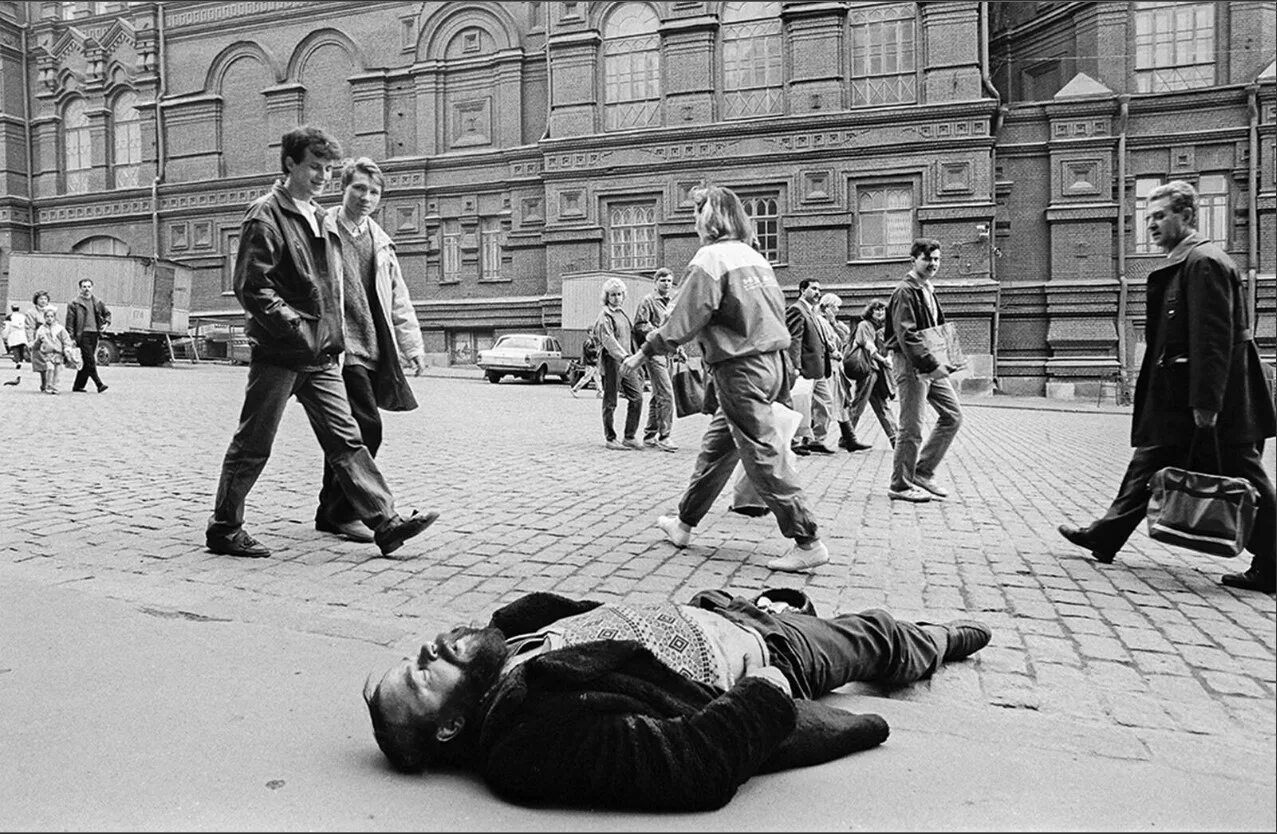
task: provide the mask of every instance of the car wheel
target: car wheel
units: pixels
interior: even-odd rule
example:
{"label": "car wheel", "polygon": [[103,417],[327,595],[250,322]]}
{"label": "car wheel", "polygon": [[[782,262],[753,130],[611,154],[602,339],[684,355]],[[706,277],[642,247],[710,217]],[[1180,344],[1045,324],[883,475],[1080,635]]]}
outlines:
{"label": "car wheel", "polygon": [[494,384],[499,383],[503,375],[494,371],[486,371],[486,377],[489,382]]}
{"label": "car wheel", "polygon": [[542,365],[532,374],[530,378],[533,384],[540,384],[544,383],[547,371],[546,366]]}

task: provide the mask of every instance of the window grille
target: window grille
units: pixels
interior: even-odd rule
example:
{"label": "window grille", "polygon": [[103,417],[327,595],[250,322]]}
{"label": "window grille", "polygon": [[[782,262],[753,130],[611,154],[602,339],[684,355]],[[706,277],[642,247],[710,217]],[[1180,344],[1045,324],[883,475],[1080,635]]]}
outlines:
{"label": "window grille", "polygon": [[781,113],[783,109],[783,81],[780,3],[734,2],[725,4],[722,16],[723,63],[724,71],[724,117],[730,119]]}
{"label": "window grille", "polygon": [[1228,204],[1228,182],[1224,174],[1201,175],[1198,187],[1198,231],[1204,236],[1222,247],[1227,248],[1229,241]]}
{"label": "window grille", "polygon": [[902,3],[863,8],[855,7],[850,12],[852,41],[851,80],[853,106],[870,106],[917,102],[916,47],[916,4]]}
{"label": "window grille", "polygon": [[1139,2],[1135,12],[1136,80],[1138,92],[1159,92],[1191,89],[1215,84],[1215,3],[1181,3]]}
{"label": "window grille", "polygon": [[753,221],[756,237],[756,248],[768,261],[774,264],[780,262],[780,221],[778,199],[774,196],[742,197],[742,205]]}
{"label": "window grille", "polygon": [[502,236],[499,221],[492,219],[485,220],[480,233],[480,280],[496,280],[500,278]]}
{"label": "window grille", "polygon": [[604,80],[606,129],[615,130],[660,124],[660,99],[661,95],[659,20],[646,5],[632,3],[619,6],[608,20],[604,44]]}
{"label": "window grille", "polygon": [[80,99],[69,103],[64,112],[64,129],[65,155],[64,164],[66,193],[82,193],[88,190],[91,165],[91,138],[85,102]]}
{"label": "window grille", "polygon": [[114,157],[113,162],[114,186],[118,188],[135,187],[139,185],[140,165],[142,158],[141,116],[136,109],[137,97],[134,92],[126,92],[117,98],[113,110]]}
{"label": "window grille", "polygon": [[1155,254],[1161,250],[1150,239],[1147,226],[1148,218],[1148,194],[1156,187],[1162,184],[1163,180],[1159,177],[1137,178],[1135,184],[1135,201],[1133,219],[1133,228],[1135,244],[1134,251],[1138,254]]}
{"label": "window grille", "polygon": [[857,192],[857,211],[858,253],[860,258],[884,258],[908,256],[914,236],[915,222],[914,189],[910,183],[893,183],[858,187]]}
{"label": "window grille", "polygon": [[459,282],[461,277],[461,232],[455,223],[450,222],[443,227],[441,242],[441,281],[444,283]]}
{"label": "window grille", "polygon": [[656,243],[655,204],[646,203],[642,204],[620,204],[609,206],[608,244],[611,269],[622,270],[651,269],[657,267]]}

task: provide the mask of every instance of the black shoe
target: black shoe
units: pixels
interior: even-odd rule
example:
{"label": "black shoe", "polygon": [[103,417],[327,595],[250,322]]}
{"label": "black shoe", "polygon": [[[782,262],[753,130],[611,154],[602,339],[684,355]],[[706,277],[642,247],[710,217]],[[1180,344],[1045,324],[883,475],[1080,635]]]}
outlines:
{"label": "black shoe", "polygon": [[1257,591],[1269,594],[1277,593],[1277,580],[1273,577],[1265,577],[1253,567],[1243,573],[1233,573],[1222,575],[1220,582],[1223,585],[1240,589]]}
{"label": "black shoe", "polygon": [[74,387],[70,390],[73,392],[85,392],[85,388],[81,387],[82,388],[76,388]]}
{"label": "black shoe", "polygon": [[810,454],[810,450],[808,446],[805,445],[791,444],[791,450],[797,455],[802,456],[806,456]]}
{"label": "black shoe", "polygon": [[271,551],[242,529],[229,536],[218,536],[206,533],[206,545],[209,550],[215,553],[237,557],[254,558],[262,558],[271,556]]}
{"label": "black shoe", "polygon": [[105,384],[102,384],[97,386],[98,393],[102,393],[106,391],[109,386]]}
{"label": "black shoe", "polygon": [[830,455],[835,454],[834,450],[829,449],[822,444],[812,444],[806,447],[809,452]]}
{"label": "black shoe", "polygon": [[325,519],[316,518],[315,527],[317,531],[338,535],[350,541],[365,543],[372,543],[375,539],[374,533],[361,520],[339,523],[332,522]]}
{"label": "black shoe", "polygon": [[1069,525],[1061,524],[1058,528],[1059,533],[1070,542],[1078,546],[1091,551],[1091,555],[1098,561],[1107,565],[1114,561],[1116,554],[1097,545],[1086,531]]}
{"label": "black shoe", "polygon": [[853,438],[849,442],[849,444],[846,448],[852,453],[864,450],[872,449],[872,444],[864,444]]}
{"label": "black shoe", "polygon": [[974,620],[955,620],[950,622],[942,624],[948,635],[948,643],[943,658],[943,662],[953,662],[962,660],[984,647],[991,641],[991,631],[987,626]]}
{"label": "black shoe", "polygon": [[374,538],[383,556],[388,556],[400,547],[407,540],[421,533],[437,519],[439,513],[431,511],[423,515],[414,511],[413,515],[406,519],[397,514],[378,526],[374,533]]}

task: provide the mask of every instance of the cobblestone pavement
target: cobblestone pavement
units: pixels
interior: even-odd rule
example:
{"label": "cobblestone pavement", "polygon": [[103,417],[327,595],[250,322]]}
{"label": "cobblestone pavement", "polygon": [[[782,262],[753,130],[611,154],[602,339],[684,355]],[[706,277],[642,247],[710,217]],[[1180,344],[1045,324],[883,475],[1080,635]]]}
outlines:
{"label": "cobblestone pavement", "polygon": [[1246,567],[1249,556],[1226,560],[1170,549],[1137,532],[1112,566],[1099,565],[1056,534],[1058,522],[1085,522],[1106,508],[1128,460],[1129,414],[1119,408],[1010,408],[969,400],[964,425],[939,478],[953,487],[949,501],[920,505],[887,500],[890,448],[869,417],[860,425],[872,451],[799,459],[801,478],[817,512],[833,561],[810,575],[772,573],[763,565],[787,548],[770,517],[752,520],[728,512],[721,497],[685,552],[662,542],[654,517],[673,510],[690,473],[707,418],[676,420],[677,453],[608,451],[602,447],[598,401],[588,389],[573,399],[565,384],[487,383],[471,373],[440,373],[410,380],[423,406],[412,413],[386,415],[386,440],[379,457],[401,509],[435,509],[441,520],[390,559],[378,558],[375,546],[348,543],[313,531],[313,510],[321,472],[319,451],[300,406],[290,405],[271,460],[249,499],[247,528],[276,551],[270,560],[238,560],[205,552],[202,538],[221,459],[241,406],[245,368],[205,363],[166,368],[115,366],[103,370],[110,392],[39,395],[30,375],[0,396],[10,486],[0,510],[0,577],[7,571],[193,617],[231,618],[359,638],[398,648],[460,621],[478,619],[523,591],[546,590],[591,599],[665,600],[715,586],[744,590],[781,585],[805,588],[823,613],[880,606],[909,619],[979,616],[994,628],[994,641],[973,660],[889,697],[963,709],[1015,709],[1094,729],[1117,728],[1144,739],[1208,739],[1261,752],[1271,767],[1275,725],[1274,598],[1218,586],[1220,573]]}

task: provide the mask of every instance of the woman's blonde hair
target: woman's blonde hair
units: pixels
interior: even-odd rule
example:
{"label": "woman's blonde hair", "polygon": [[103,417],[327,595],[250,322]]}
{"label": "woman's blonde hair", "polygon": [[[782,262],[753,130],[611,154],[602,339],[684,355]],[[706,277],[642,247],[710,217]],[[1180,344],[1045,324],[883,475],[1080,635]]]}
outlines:
{"label": "woman's blonde hair", "polygon": [[819,300],[818,305],[821,309],[831,307],[835,310],[839,309],[842,303],[840,297],[833,293],[824,293]]}
{"label": "woman's blonde hair", "polygon": [[696,213],[696,229],[703,243],[710,243],[722,240],[735,240],[754,245],[756,236],[753,224],[736,194],[727,187],[710,185],[693,190],[692,195]]}
{"label": "woman's blonde hair", "polygon": [[624,281],[617,277],[610,277],[602,285],[600,291],[600,299],[602,304],[606,305],[608,300],[608,294],[617,290],[623,291],[621,292],[628,294],[628,290]]}

